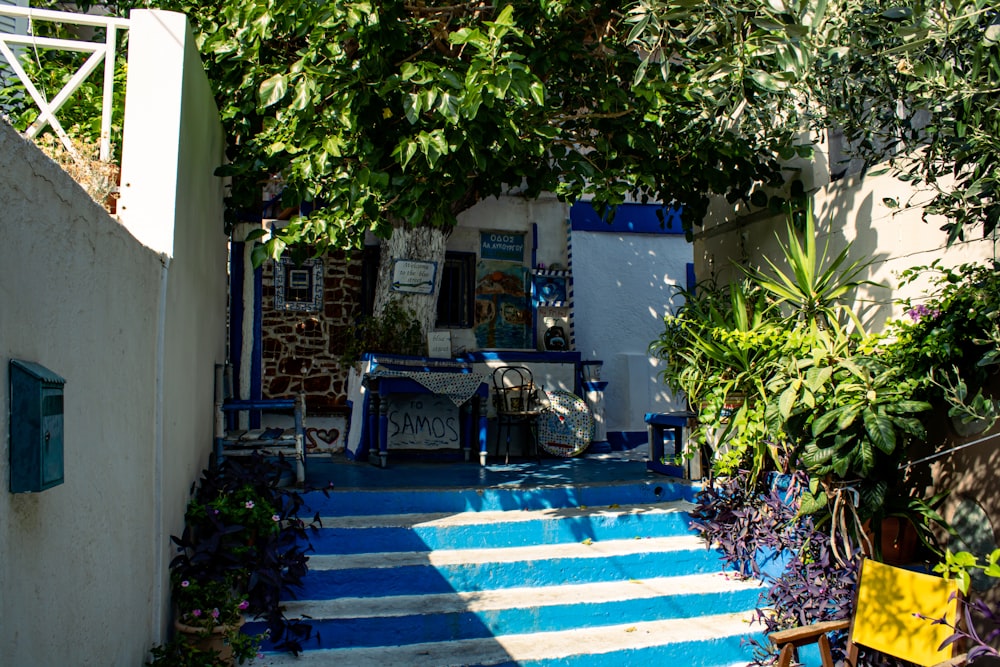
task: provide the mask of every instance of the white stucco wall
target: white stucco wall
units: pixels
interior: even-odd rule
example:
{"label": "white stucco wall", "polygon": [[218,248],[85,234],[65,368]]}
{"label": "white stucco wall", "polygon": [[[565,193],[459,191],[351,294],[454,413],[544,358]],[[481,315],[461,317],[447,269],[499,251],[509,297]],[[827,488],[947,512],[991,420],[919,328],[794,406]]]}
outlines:
{"label": "white stucco wall", "polygon": [[650,234],[622,234],[576,231],[572,235],[575,291],[576,343],[584,358],[603,360],[601,379],[609,382],[605,392],[605,414],[608,431],[644,431],[646,427],[643,419],[645,412],[667,412],[684,409],[683,404],[675,401],[658,376],[660,365],[648,352],[648,345],[662,333],[664,315],[671,309],[676,287],[686,287],[686,265],[692,261],[692,247],[682,236]]}
{"label": "white stucco wall", "polygon": [[[211,450],[213,362],[224,359],[225,313],[225,239],[221,219],[222,183],[210,174],[223,157],[221,131],[202,68],[193,63],[194,47],[179,15],[144,12],[149,20],[133,25],[132,50],[159,49],[146,66],[130,64],[130,76],[157,78],[164,69],[189,67],[183,78],[164,73],[162,80],[183,82],[160,91],[164,99],[138,101],[129,90],[129,115],[149,113],[149,105],[159,108],[156,146],[173,145],[173,152],[142,149],[143,136],[126,131],[123,181],[173,190],[145,223],[159,230],[155,238],[169,239],[170,253],[144,245],[92,200],[56,165],[0,121],[0,152],[6,159],[0,178],[0,204],[7,238],[0,249],[0,479],[0,662],[7,667],[54,665],[141,665],[152,643],[162,639],[168,602],[165,589],[169,533],[179,531],[188,489]],[[11,357],[38,362],[65,378],[65,483],[37,494],[8,493],[8,365]],[[162,167],[177,173],[172,183],[143,177],[146,166]],[[180,43],[182,59],[164,46],[165,42]],[[163,104],[179,97],[180,105]]]}
{"label": "white stucco wall", "polygon": [[[813,191],[819,249],[828,244],[830,258],[851,243],[850,261],[872,262],[863,277],[883,287],[864,287],[858,291],[853,306],[870,330],[881,330],[889,319],[903,315],[897,302],[903,298],[920,296],[926,284],[919,281],[903,288],[899,287],[899,275],[905,269],[929,264],[938,258],[946,267],[995,257],[995,241],[981,238],[981,232],[970,231],[969,240],[946,247],[947,235],[939,229],[946,220],[934,215],[923,221],[923,205],[931,199],[931,193],[917,190],[888,173],[869,177],[853,176],[831,183],[824,155],[820,151],[815,162],[804,164],[806,188]],[[735,274],[731,260],[745,258],[758,264],[766,256],[782,267],[784,262],[776,235],[785,242],[785,221],[783,216],[763,217],[736,210],[719,201],[706,221],[705,228],[695,236],[694,253],[698,279],[715,274],[724,280]]]}
{"label": "white stucco wall", "polygon": [[[5,126],[0,126],[0,150],[10,168],[0,171],[0,207],[4,212],[5,241],[0,247],[0,359],[3,363],[0,401],[2,489],[0,495],[0,654],[9,665],[104,664],[140,664],[143,647],[122,642],[122,637],[149,637],[154,604],[153,535],[155,520],[150,494],[153,478],[153,433],[149,416],[155,412],[155,333],[161,262],[156,253],[140,245],[55,164]],[[8,494],[8,362],[12,358],[38,362],[65,378],[65,483],[39,494]],[[114,624],[99,610],[114,610]]]}

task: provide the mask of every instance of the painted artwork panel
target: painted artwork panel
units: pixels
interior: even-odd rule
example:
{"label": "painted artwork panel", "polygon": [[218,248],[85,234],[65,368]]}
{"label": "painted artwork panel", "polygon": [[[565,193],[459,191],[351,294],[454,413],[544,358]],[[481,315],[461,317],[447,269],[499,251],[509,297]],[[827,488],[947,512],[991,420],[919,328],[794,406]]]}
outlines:
{"label": "painted artwork panel", "polygon": [[496,260],[480,260],[477,265],[476,292],[476,315],[475,334],[478,347],[489,349],[525,349],[530,346],[531,314],[527,284],[527,269],[522,265]]}

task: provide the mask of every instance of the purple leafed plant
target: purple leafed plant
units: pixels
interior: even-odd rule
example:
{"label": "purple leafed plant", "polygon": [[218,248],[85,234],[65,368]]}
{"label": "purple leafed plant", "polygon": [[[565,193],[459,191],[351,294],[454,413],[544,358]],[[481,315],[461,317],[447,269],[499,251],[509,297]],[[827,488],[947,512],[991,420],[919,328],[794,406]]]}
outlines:
{"label": "purple leafed plant", "polygon": [[[716,547],[728,565],[741,574],[764,580],[770,586],[762,595],[754,619],[763,627],[763,634],[815,622],[850,618],[853,606],[853,596],[859,559],[856,554],[843,566],[832,558],[829,533],[816,529],[810,516],[798,516],[798,497],[808,478],[801,472],[778,477],[785,484],[775,484],[773,480],[751,487],[749,472],[740,472],[726,479],[713,481],[698,495],[691,525],[702,534],[710,546]],[[776,650],[765,640],[751,639],[755,665],[773,665],[777,656]],[[787,555],[784,571],[776,574],[763,571],[759,564],[761,552]],[[835,658],[843,658],[846,636],[832,636],[831,643]]]}
{"label": "purple leafed plant", "polygon": [[[1000,606],[992,606],[980,599],[971,600],[964,600],[962,604],[963,623],[962,627],[954,628],[955,632],[945,643],[950,644],[960,641],[964,647],[968,649],[968,662],[971,663],[982,657],[1000,658],[1000,652],[994,647],[1000,635]],[[977,628],[977,622],[986,628],[985,637]]]}

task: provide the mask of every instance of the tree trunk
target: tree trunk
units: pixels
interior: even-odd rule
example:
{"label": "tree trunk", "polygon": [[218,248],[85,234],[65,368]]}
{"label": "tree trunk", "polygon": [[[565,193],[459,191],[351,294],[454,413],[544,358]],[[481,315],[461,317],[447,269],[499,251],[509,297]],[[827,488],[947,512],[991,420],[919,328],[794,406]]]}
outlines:
{"label": "tree trunk", "polygon": [[[375,317],[381,316],[387,304],[391,301],[399,302],[404,308],[412,311],[420,326],[421,333],[424,340],[436,322],[437,303],[443,271],[447,239],[451,230],[430,226],[410,227],[404,221],[394,220],[392,236],[381,243],[380,264],[374,306]],[[392,290],[394,260],[407,260],[434,262],[436,267],[432,292],[428,294],[416,294]]]}

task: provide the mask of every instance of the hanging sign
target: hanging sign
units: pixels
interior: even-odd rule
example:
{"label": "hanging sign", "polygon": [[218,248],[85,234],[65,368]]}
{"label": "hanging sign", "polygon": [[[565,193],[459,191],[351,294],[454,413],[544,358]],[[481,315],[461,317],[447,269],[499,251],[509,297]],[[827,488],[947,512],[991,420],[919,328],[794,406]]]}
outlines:
{"label": "hanging sign", "polygon": [[481,232],[480,258],[487,260],[497,260],[521,263],[524,259],[525,235],[521,233],[501,232]]}
{"label": "hanging sign", "polygon": [[434,290],[434,284],[436,273],[437,263],[432,261],[422,261],[398,259],[394,261],[391,287],[392,291],[419,294],[432,294]]}

